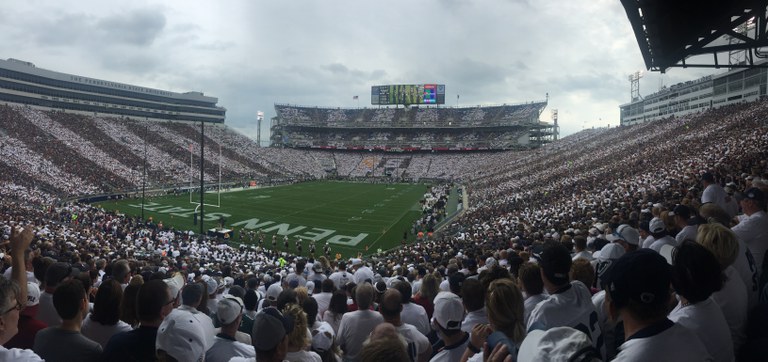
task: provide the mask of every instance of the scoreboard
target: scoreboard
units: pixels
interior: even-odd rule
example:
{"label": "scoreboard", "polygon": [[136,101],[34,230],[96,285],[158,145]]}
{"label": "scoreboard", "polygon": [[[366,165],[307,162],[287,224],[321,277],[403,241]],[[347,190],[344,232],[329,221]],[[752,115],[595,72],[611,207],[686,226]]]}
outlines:
{"label": "scoreboard", "polygon": [[372,86],[371,93],[371,105],[390,105],[435,104],[445,104],[445,85],[441,84],[419,84],[415,85],[412,84],[408,85],[390,85]]}

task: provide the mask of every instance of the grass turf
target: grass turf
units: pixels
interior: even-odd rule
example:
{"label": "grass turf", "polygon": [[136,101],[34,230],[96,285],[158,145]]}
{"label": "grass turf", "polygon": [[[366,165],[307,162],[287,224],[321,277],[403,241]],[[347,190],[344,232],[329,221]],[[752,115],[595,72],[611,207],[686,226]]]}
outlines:
{"label": "grass turf", "polygon": [[[417,184],[380,184],[317,181],[298,184],[221,193],[221,208],[205,206],[204,231],[218,226],[218,220],[222,217],[226,218],[225,227],[234,230],[231,241],[249,243],[247,235],[240,240],[240,230],[264,230],[264,248],[272,248],[272,235],[276,236],[277,250],[297,253],[296,239],[301,236],[304,256],[309,256],[309,238],[316,238],[316,256],[322,255],[325,243],[330,242],[332,257],[339,253],[345,258],[393,248],[401,243],[404,232],[408,232],[410,241],[415,237],[410,234],[412,223],[421,215],[419,201],[428,189],[427,185]],[[189,194],[175,196],[166,196],[147,199],[145,203],[145,217],[152,217],[155,223],[162,222],[163,226],[199,232],[201,226],[193,224],[195,204],[191,204]],[[141,215],[141,199],[101,202],[99,206],[131,215]],[[217,195],[207,193],[205,204],[217,203]],[[289,248],[285,248],[283,239],[286,234],[289,238]],[[199,202],[199,195],[193,195],[193,202]]]}

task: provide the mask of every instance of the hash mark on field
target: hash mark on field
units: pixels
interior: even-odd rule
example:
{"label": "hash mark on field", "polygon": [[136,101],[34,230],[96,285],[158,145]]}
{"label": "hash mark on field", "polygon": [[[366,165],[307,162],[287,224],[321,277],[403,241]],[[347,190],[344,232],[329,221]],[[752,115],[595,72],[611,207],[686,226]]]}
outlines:
{"label": "hash mark on field", "polygon": [[385,202],[389,202],[392,200],[389,198],[382,200]]}
{"label": "hash mark on field", "polygon": [[362,219],[361,217],[351,217],[346,221],[358,221]]}
{"label": "hash mark on field", "polygon": [[369,213],[374,213],[375,210],[370,209],[366,209],[361,212],[365,214],[366,213],[371,214]]}
{"label": "hash mark on field", "polygon": [[386,206],[382,203],[378,203],[373,206],[377,207],[381,207]]}

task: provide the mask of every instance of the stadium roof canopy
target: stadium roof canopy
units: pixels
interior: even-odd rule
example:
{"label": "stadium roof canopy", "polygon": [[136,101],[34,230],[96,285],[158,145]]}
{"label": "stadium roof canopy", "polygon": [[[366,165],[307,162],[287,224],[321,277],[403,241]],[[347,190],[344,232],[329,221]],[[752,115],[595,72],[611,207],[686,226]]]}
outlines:
{"label": "stadium roof canopy", "polygon": [[[621,0],[633,29],[646,65],[647,69],[663,72],[670,67],[739,68],[768,67],[768,62],[759,61],[768,57],[768,52],[759,48],[768,46],[768,40],[766,10],[768,0]],[[742,60],[736,63],[729,62],[727,57],[735,51],[747,51]],[[700,56],[687,61],[690,57]]]}

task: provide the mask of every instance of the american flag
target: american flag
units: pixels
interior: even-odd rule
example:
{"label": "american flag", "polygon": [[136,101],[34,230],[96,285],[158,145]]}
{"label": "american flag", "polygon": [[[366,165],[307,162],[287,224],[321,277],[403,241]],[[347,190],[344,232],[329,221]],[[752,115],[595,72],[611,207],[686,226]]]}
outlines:
{"label": "american flag", "polygon": [[359,97],[356,95],[354,97],[353,95],[353,100],[358,100]]}

